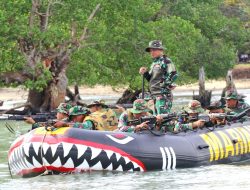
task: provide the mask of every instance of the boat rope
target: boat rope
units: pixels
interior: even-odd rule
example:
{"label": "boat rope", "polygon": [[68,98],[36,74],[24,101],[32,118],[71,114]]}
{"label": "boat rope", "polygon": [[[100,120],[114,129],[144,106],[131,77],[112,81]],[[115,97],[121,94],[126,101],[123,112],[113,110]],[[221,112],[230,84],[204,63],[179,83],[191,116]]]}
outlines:
{"label": "boat rope", "polygon": [[13,177],[10,167],[9,159],[8,161],[8,167],[9,173],[12,179],[13,179]]}
{"label": "boat rope", "polygon": [[49,171],[44,161],[45,158],[44,157],[45,153],[44,155],[43,145],[48,132],[53,130],[54,129],[50,126],[45,126],[45,129],[46,131],[43,137],[43,139],[41,143],[41,147],[40,145],[41,149],[41,155],[42,165],[45,169],[45,171],[41,174],[38,176],[48,175],[49,173]]}

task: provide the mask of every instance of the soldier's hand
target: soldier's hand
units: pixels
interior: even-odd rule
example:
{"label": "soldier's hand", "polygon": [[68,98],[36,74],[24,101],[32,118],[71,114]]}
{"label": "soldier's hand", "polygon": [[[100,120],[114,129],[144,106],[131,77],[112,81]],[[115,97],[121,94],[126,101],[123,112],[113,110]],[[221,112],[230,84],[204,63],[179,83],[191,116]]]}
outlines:
{"label": "soldier's hand", "polygon": [[57,121],[53,126],[57,128],[64,127],[66,127],[66,123],[62,121]]}
{"label": "soldier's hand", "polygon": [[123,107],[118,105],[116,105],[117,111],[121,113],[122,113],[127,110]]}
{"label": "soldier's hand", "polygon": [[135,127],[135,131],[139,131],[145,129],[149,128],[148,127],[148,122],[150,121],[146,121],[140,124]]}
{"label": "soldier's hand", "polygon": [[156,121],[159,125],[163,120],[163,117],[161,115],[157,115],[156,117]]}
{"label": "soldier's hand", "polygon": [[205,122],[204,120],[199,120],[192,123],[193,130],[195,128],[199,128],[204,126]]}
{"label": "soldier's hand", "polygon": [[25,122],[29,124],[33,124],[36,123],[32,117],[24,117],[25,120],[26,118]]}
{"label": "soldier's hand", "polygon": [[147,72],[147,68],[145,67],[141,67],[139,71],[140,74],[142,75]]}

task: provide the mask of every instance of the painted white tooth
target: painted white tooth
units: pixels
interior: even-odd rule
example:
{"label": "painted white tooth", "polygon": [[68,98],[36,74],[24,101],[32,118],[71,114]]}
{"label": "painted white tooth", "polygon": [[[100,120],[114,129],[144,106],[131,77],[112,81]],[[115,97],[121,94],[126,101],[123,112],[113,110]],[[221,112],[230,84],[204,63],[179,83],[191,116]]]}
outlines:
{"label": "painted white tooth", "polygon": [[63,167],[68,168],[74,168],[74,164],[71,158],[69,158],[65,164],[64,163]]}
{"label": "painted white tooth", "polygon": [[129,170],[127,171],[129,172],[133,172],[133,170],[131,169]]}
{"label": "painted white tooth", "polygon": [[134,169],[138,168],[140,166],[137,164],[138,163],[132,162],[134,166]]}
{"label": "painted white tooth", "polygon": [[33,148],[37,156],[38,154],[41,143],[37,142],[33,143],[31,144],[33,144]]}
{"label": "painted white tooth", "polygon": [[43,143],[42,146],[43,151],[43,155],[45,155],[47,151],[50,146],[49,144],[45,143]]}
{"label": "painted white tooth", "polygon": [[84,154],[87,149],[87,146],[83,145],[75,144],[75,145],[77,148],[78,154],[77,159],[78,159]]}
{"label": "painted white tooth", "polygon": [[61,167],[62,166],[59,156],[51,165],[55,167]]}
{"label": "painted white tooth", "polygon": [[89,165],[87,161],[85,160],[76,168],[79,169],[85,170],[89,169]]}
{"label": "painted white tooth", "polygon": [[68,143],[63,142],[62,144],[63,148],[64,157],[66,157],[69,153],[73,145],[74,144]]}
{"label": "painted white tooth", "polygon": [[33,164],[36,168],[38,168],[42,166],[34,157],[32,158]]}
{"label": "painted white tooth", "polygon": [[15,151],[16,157],[18,161],[20,157],[19,151],[19,148],[16,148]]}
{"label": "painted white tooth", "polygon": [[92,148],[91,146],[92,155],[91,159],[93,159],[97,157],[99,155],[102,150],[103,149]]}
{"label": "painted white tooth", "polygon": [[121,158],[121,155],[119,153],[115,153],[117,161]]}
{"label": "painted white tooth", "polygon": [[28,157],[29,157],[29,153],[30,145],[32,143],[25,143],[23,147],[25,155]]}
{"label": "painted white tooth", "polygon": [[113,170],[113,166],[112,163],[104,170],[112,171]]}
{"label": "painted white tooth", "polygon": [[27,167],[25,166],[22,160],[22,157],[19,161],[19,163],[22,169],[25,168]]}
{"label": "painted white tooth", "polygon": [[99,162],[95,164],[95,165],[91,167],[91,169],[96,170],[103,170],[103,168],[101,162],[99,160]]}
{"label": "painted white tooth", "polygon": [[114,152],[109,150],[105,150],[106,153],[109,159],[110,159]]}
{"label": "painted white tooth", "polygon": [[16,167],[16,170],[18,170],[22,167],[18,164],[20,163],[15,163]]}
{"label": "painted white tooth", "polygon": [[43,157],[42,159],[44,167],[45,166],[50,166],[50,165],[47,160]]}
{"label": "painted white tooth", "polygon": [[115,170],[118,171],[123,171],[123,169],[121,165]]}
{"label": "painted white tooth", "polygon": [[58,146],[58,144],[52,144],[50,145],[52,153],[52,157],[54,157],[56,151]]}
{"label": "painted white tooth", "polygon": [[33,169],[34,167],[29,161],[28,162],[26,158],[25,161],[25,162],[27,166],[29,169]]}
{"label": "painted white tooth", "polygon": [[126,157],[123,157],[125,161],[125,164],[128,164],[130,161],[130,159]]}

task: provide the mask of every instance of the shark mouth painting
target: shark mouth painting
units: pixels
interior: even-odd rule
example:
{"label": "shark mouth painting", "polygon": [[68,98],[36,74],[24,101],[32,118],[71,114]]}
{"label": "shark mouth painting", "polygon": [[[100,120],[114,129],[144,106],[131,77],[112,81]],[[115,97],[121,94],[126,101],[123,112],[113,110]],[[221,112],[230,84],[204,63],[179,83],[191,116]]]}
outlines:
{"label": "shark mouth painting", "polygon": [[87,130],[72,128],[61,128],[54,131],[47,131],[41,127],[21,136],[14,141],[11,146],[8,153],[8,161],[11,174],[26,177],[36,176],[41,174],[78,173],[89,171],[138,171],[142,172],[156,170],[172,170],[176,168],[181,168],[194,167],[215,164],[225,164],[246,161],[250,160],[250,122],[244,122],[242,123],[236,123],[229,126],[215,128],[213,131],[206,129],[202,129],[195,132],[191,132],[176,134],[166,134],[159,136],[154,135],[150,133],[133,133],[111,132]]}
{"label": "shark mouth painting", "polygon": [[61,138],[56,140],[60,143],[53,143],[53,139],[49,137],[43,139],[40,137],[32,138],[32,142],[24,142],[23,138],[15,143],[12,147],[9,152],[9,164],[11,173],[21,175],[25,175],[31,173],[36,173],[38,174],[46,170],[50,171],[55,171],[59,173],[68,172],[79,172],[97,170],[120,171],[145,171],[145,167],[142,162],[125,152],[115,147],[100,144],[93,142],[67,138]]}

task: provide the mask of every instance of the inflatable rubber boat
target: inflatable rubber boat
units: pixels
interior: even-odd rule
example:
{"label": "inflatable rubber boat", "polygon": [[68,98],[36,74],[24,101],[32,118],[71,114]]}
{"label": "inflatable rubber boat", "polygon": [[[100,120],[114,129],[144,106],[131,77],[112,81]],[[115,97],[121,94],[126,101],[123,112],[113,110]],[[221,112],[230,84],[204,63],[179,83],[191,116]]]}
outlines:
{"label": "inflatable rubber boat", "polygon": [[10,171],[13,175],[19,175],[25,177],[36,176],[45,172],[54,174],[63,173],[76,173],[95,170],[124,171],[138,171],[165,170],[178,168],[195,167],[203,165],[218,164],[222,164],[245,161],[250,159],[250,120],[245,122],[228,125],[222,127],[210,128],[205,128],[194,131],[182,132],[177,134],[169,133],[158,135],[154,135],[149,131],[145,131],[138,133],[106,132],[86,130],[74,128],[61,128],[54,131],[46,131],[45,128],[38,128],[28,133],[17,138],[11,146],[8,155],[8,159]]}

